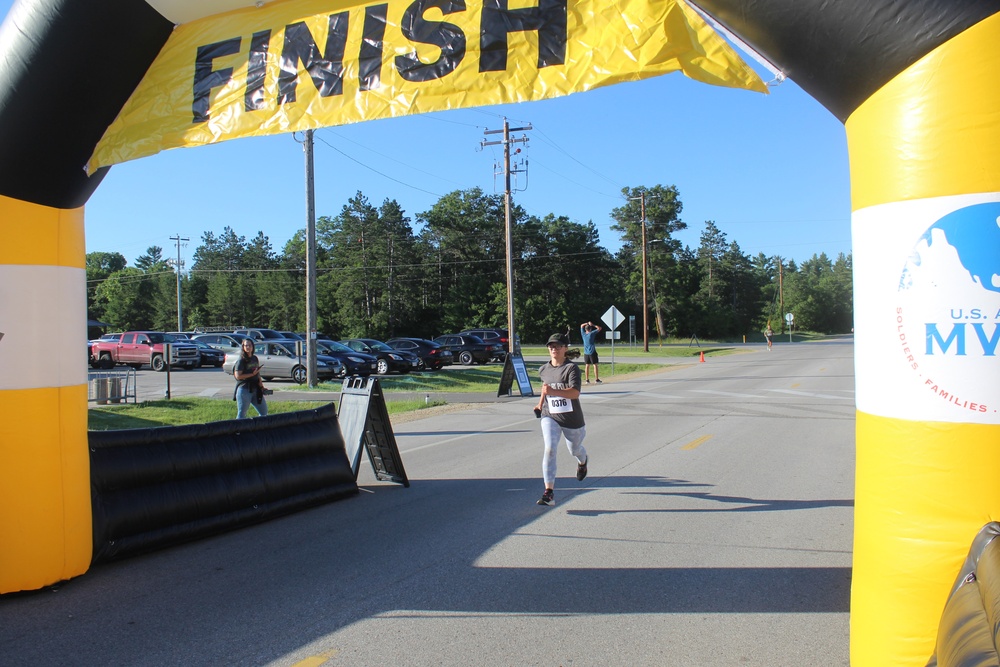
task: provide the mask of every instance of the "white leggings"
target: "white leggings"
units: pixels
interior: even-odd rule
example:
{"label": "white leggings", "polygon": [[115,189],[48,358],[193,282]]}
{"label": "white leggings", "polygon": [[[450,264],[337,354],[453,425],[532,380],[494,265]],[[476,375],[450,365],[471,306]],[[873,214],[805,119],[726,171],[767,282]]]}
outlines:
{"label": "white leggings", "polygon": [[541,429],[545,448],[543,456],[542,469],[544,483],[546,488],[554,488],[557,465],[557,448],[561,434],[565,436],[568,449],[571,455],[575,457],[578,463],[584,463],[587,459],[587,453],[582,443],[586,435],[585,427],[577,428],[562,428],[552,417],[542,417],[541,422]]}

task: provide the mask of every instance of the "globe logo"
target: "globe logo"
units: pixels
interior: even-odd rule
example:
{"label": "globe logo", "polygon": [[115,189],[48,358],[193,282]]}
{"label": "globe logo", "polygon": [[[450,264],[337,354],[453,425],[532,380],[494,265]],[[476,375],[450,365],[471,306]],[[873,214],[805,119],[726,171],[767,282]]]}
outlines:
{"label": "globe logo", "polygon": [[1000,202],[988,202],[961,208],[938,219],[916,240],[900,275],[896,312],[897,330],[903,351],[903,360],[912,372],[912,378],[951,408],[979,413],[996,413],[1000,408],[997,351],[1000,340]]}

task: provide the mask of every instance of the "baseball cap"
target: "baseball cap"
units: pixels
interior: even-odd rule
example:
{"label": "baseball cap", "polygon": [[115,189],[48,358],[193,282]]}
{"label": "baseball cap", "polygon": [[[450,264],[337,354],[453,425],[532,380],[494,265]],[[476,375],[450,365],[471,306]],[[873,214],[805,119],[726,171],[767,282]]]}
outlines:
{"label": "baseball cap", "polygon": [[569,344],[568,338],[563,334],[555,333],[550,336],[547,342],[547,346],[554,343],[563,346],[568,346]]}

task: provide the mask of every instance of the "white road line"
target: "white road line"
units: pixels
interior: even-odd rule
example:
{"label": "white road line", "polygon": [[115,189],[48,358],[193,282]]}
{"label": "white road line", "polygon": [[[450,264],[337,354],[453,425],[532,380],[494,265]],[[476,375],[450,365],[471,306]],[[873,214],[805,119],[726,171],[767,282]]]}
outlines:
{"label": "white road line", "polygon": [[847,400],[854,400],[854,398],[850,396],[838,396],[826,394],[799,391],[783,389],[767,389],[766,391],[778,393],[782,393],[806,397],[826,399]]}
{"label": "white road line", "polygon": [[694,393],[702,393],[722,396],[742,398],[761,398],[760,394],[749,394],[730,392],[715,390],[700,390],[696,389],[691,391]]}
{"label": "white road line", "polygon": [[[489,429],[471,432],[438,441],[401,450],[401,453],[409,453],[418,451],[481,435],[492,432],[506,430],[512,427],[523,424],[536,422],[535,418],[525,420],[521,420],[505,424]],[[397,438],[404,437],[430,437],[434,433],[427,433],[425,434],[414,434],[396,435]]]}

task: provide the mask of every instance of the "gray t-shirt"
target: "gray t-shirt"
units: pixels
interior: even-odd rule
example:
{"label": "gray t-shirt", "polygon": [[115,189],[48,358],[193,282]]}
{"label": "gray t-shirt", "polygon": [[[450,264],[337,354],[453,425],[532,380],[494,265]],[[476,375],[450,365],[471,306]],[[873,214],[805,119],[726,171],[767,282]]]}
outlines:
{"label": "gray t-shirt", "polygon": [[[553,396],[547,396],[542,408],[542,415],[553,418],[560,426],[567,428],[582,428],[585,423],[579,399],[569,399]],[[574,362],[568,360],[560,366],[553,366],[549,361],[539,368],[539,375],[542,382],[548,385],[553,389],[581,389],[581,380],[579,368]]]}

